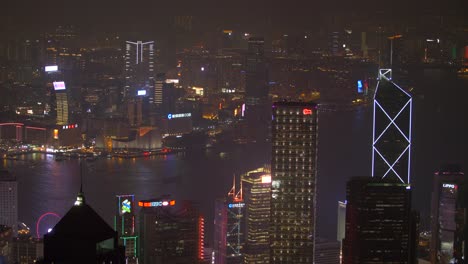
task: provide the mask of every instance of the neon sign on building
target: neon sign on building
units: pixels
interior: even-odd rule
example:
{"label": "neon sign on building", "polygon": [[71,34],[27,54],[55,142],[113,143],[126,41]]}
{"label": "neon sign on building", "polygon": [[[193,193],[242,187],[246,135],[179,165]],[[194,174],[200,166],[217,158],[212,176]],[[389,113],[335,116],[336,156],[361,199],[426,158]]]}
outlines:
{"label": "neon sign on building", "polygon": [[177,203],[176,202],[175,200],[169,200],[167,201],[139,201],[138,205],[141,207],[160,207],[173,206]]}

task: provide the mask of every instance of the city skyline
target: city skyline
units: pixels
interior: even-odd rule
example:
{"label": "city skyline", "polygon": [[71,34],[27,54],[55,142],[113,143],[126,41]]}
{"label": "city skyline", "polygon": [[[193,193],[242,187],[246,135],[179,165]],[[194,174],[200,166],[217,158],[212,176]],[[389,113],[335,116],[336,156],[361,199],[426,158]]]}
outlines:
{"label": "city skyline", "polygon": [[49,250],[67,244],[60,233],[73,229],[71,223],[82,223],[70,215],[81,214],[107,231],[106,241],[92,241],[97,230],[77,232],[69,245],[98,245],[97,250],[86,250],[87,257],[99,259],[111,250],[131,263],[160,263],[175,261],[190,263],[313,263],[317,264],[360,263],[383,258],[410,264],[417,258],[436,264],[462,260],[466,254],[466,187],[468,112],[464,102],[468,95],[468,20],[461,1],[405,3],[397,0],[389,7],[372,5],[366,0],[351,3],[343,1],[283,3],[234,3],[230,8],[183,1],[173,8],[171,4],[109,2],[50,5],[46,3],[6,3],[8,14],[0,17],[0,169],[16,179],[0,181],[0,205],[8,210],[0,212],[0,260],[55,258],[67,250]]}

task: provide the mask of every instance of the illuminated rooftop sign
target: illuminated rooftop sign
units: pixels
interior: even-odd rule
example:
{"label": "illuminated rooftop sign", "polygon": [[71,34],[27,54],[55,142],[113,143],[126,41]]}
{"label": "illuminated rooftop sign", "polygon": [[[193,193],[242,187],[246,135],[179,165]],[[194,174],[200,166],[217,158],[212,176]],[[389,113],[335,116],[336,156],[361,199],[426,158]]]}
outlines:
{"label": "illuminated rooftop sign", "polygon": [[234,203],[232,204],[228,204],[228,207],[231,208],[243,208],[245,205],[245,203]]}
{"label": "illuminated rooftop sign", "polygon": [[191,113],[182,113],[178,114],[168,114],[167,117],[168,119],[181,118],[187,117],[191,117]]}
{"label": "illuminated rooftop sign", "polygon": [[62,82],[53,82],[54,90],[64,90],[66,89],[65,82],[61,81]]}
{"label": "illuminated rooftop sign", "polygon": [[456,185],[452,184],[443,184],[443,187],[446,188],[456,189]]}
{"label": "illuminated rooftop sign", "polygon": [[131,203],[128,199],[124,199],[126,200],[122,201],[121,206],[121,214],[130,213],[131,213]]}
{"label": "illuminated rooftop sign", "polygon": [[303,109],[303,114],[306,115],[311,115],[312,114],[312,110],[310,109],[305,109],[307,108]]}
{"label": "illuminated rooftop sign", "polygon": [[179,79],[166,79],[166,83],[171,83],[178,84],[179,83]]}
{"label": "illuminated rooftop sign", "polygon": [[166,200],[164,201],[139,201],[138,205],[141,207],[160,207],[173,206],[177,203],[176,202],[175,200]]}
{"label": "illuminated rooftop sign", "polygon": [[54,72],[58,71],[58,66],[56,65],[52,65],[50,66],[45,66],[45,72]]}
{"label": "illuminated rooftop sign", "polygon": [[71,129],[78,128],[78,124],[70,124],[68,125],[64,125],[63,124],[62,129]]}

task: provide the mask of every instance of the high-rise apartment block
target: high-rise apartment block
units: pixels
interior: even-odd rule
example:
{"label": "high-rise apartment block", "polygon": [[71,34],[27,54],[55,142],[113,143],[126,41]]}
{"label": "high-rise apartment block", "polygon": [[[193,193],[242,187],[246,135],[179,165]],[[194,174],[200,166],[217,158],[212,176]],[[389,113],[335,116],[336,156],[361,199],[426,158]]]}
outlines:
{"label": "high-rise apartment block", "polygon": [[314,246],[316,214],[316,186],[317,164],[317,137],[318,133],[317,126],[317,104],[310,102],[275,102],[273,106],[272,137],[272,159],[271,170],[272,174],[271,201],[271,232],[270,237],[271,241],[271,263],[312,263],[314,255]]}
{"label": "high-rise apartment block", "polygon": [[446,165],[434,174],[432,201],[431,216],[432,222],[431,259],[431,263],[464,263],[468,255],[467,230],[467,209],[468,203],[467,190],[467,180],[459,165]]}

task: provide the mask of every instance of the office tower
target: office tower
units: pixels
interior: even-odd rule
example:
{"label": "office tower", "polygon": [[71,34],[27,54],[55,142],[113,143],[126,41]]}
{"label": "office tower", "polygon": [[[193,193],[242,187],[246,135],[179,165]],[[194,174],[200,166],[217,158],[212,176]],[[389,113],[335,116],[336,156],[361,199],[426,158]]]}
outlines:
{"label": "office tower", "polygon": [[337,241],[341,243],[345,236],[346,216],[346,201],[338,201],[337,218]]}
{"label": "office tower", "polygon": [[236,181],[234,176],[233,181],[233,185],[226,198],[216,200],[215,207],[215,235],[214,240],[215,264],[239,264],[243,263],[245,238],[245,204],[242,195],[242,183],[239,190],[236,189]]}
{"label": "office tower", "polygon": [[271,167],[272,175],[271,220],[271,263],[313,263],[314,247],[316,212],[317,138],[318,133],[317,126],[317,105],[312,102],[275,102],[273,106],[272,137],[272,163]]}
{"label": "office tower", "polygon": [[391,69],[379,69],[379,81],[377,85],[374,98],[373,131],[372,173],[372,177],[383,178],[394,178],[404,183],[410,184],[411,121],[412,115],[412,97],[404,90],[392,81],[392,73]]}
{"label": "office tower", "polygon": [[65,84],[66,83],[62,81],[60,82],[53,82],[54,89],[56,98],[56,124],[59,125],[67,125],[69,122],[69,111],[67,91]]}
{"label": "office tower", "polygon": [[5,225],[12,228],[14,236],[17,234],[18,212],[18,201],[17,182],[16,178],[7,171],[3,170],[0,170],[0,225]]}
{"label": "office tower", "polygon": [[464,231],[467,227],[467,202],[462,190],[467,183],[465,176],[459,165],[446,165],[436,172],[434,176],[432,198],[431,218],[432,222],[431,259],[431,263],[463,263],[463,259],[468,258],[467,249],[468,247]]}
{"label": "office tower", "polygon": [[271,177],[269,169],[265,168],[259,168],[241,175],[244,200],[246,205],[245,220],[245,230],[246,236],[245,240],[244,261],[245,264],[265,264],[270,263],[270,240],[269,236],[270,222],[271,185]]}
{"label": "office tower", "polygon": [[415,259],[415,250],[418,239],[412,235],[417,232],[413,230],[414,225],[413,215],[411,211],[411,190],[409,185],[394,179],[380,179],[376,177],[354,177],[347,184],[346,227],[346,233],[343,242],[343,264],[389,263],[414,263]]}
{"label": "office tower", "polygon": [[341,264],[342,254],[342,247],[343,239],[345,238],[346,222],[346,206],[347,202],[346,200],[344,201],[338,201],[337,218],[337,242],[339,242],[340,248],[340,262]]}
{"label": "office tower", "polygon": [[125,79],[125,85],[123,95],[124,100],[135,96],[137,91],[146,87],[150,87],[154,85],[155,65],[154,67],[155,57],[155,45],[154,41],[149,41],[145,42],[141,41],[125,41],[125,67],[124,71]]}
{"label": "office tower", "polygon": [[331,241],[321,238],[316,238],[315,243],[315,249],[314,264],[340,264],[340,247],[341,243],[337,241]]}
{"label": "office tower", "polygon": [[267,66],[264,53],[264,38],[252,37],[248,40],[248,51],[246,61],[246,85],[245,92],[246,116],[249,129],[253,138],[257,140],[264,140],[268,133],[268,126],[271,118],[268,100],[268,75]]}
{"label": "office tower", "polygon": [[144,96],[136,96],[127,100],[127,117],[130,126],[135,127],[141,126],[145,122],[144,117],[147,117],[143,115],[145,106],[145,100]]}
{"label": "office tower", "polygon": [[163,88],[166,78],[164,73],[158,73],[156,77],[155,83],[154,86],[154,91],[151,95],[150,102],[153,106],[153,108],[156,112],[160,112],[162,107],[163,101]]}
{"label": "office tower", "polygon": [[117,195],[116,198],[117,206],[116,208],[115,225],[114,229],[118,232],[119,240],[119,244],[125,246],[125,256],[128,263],[136,263],[138,255],[138,237],[135,233],[135,206],[134,195]]}
{"label": "office tower", "polygon": [[162,197],[158,199],[139,201],[138,205],[141,207],[140,214],[140,238],[141,243],[140,252],[140,259],[145,263],[159,264],[160,263],[202,263],[204,256],[204,219],[197,207],[190,201],[178,202],[167,197]]}
{"label": "office tower", "polygon": [[111,228],[86,202],[83,192],[80,190],[74,205],[65,215],[53,228],[49,233],[44,235],[44,263],[104,263],[108,264],[113,263],[125,263],[125,256],[124,249],[118,246],[118,233]]}

